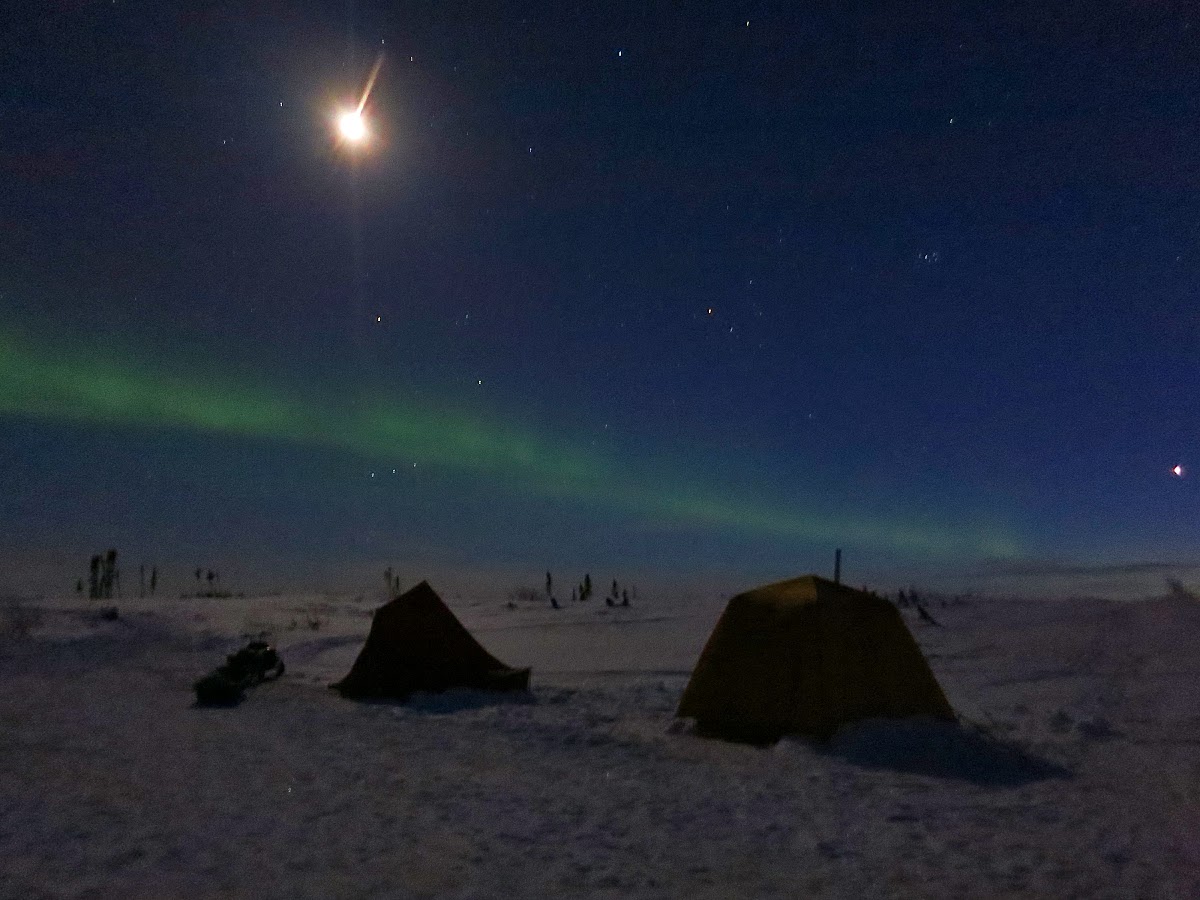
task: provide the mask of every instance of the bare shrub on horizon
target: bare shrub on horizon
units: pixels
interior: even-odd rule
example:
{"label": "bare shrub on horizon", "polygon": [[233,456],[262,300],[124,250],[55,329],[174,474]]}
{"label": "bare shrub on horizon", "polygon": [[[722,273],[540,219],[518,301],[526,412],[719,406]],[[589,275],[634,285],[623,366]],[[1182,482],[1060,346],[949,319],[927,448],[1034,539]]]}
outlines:
{"label": "bare shrub on horizon", "polygon": [[544,605],[545,601],[545,596],[542,591],[528,586],[519,586],[509,591],[506,598],[513,603],[534,603],[538,605]]}
{"label": "bare shrub on horizon", "polygon": [[10,601],[0,608],[0,637],[21,640],[28,638],[31,631],[41,625],[44,619],[43,611],[39,608],[26,605],[18,600]]}
{"label": "bare shrub on horizon", "polygon": [[1195,592],[1187,587],[1179,580],[1175,578],[1166,578],[1167,596],[1171,599],[1192,602],[1196,602],[1200,599]]}

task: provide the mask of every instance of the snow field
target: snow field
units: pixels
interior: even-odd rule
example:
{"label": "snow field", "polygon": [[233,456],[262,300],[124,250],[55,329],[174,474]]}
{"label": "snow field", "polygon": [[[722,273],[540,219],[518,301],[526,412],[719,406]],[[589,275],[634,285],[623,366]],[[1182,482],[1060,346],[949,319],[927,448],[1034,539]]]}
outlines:
{"label": "snow field", "polygon": [[[563,609],[505,609],[501,600],[450,600],[450,605],[487,648],[509,664],[534,666],[530,698],[452,692],[403,705],[347,702],[325,687],[349,669],[369,626],[371,599],[278,596],[240,600],[125,601],[120,622],[100,622],[85,601],[25,601],[25,632],[0,627],[0,897],[712,897],[1200,897],[1200,665],[1193,656],[1200,632],[1200,609],[1177,598],[1142,603],[982,601],[935,611],[946,628],[912,627],[952,702],[973,727],[954,729],[931,723],[860,723],[823,746],[796,739],[764,749],[697,738],[672,716],[695,659],[722,607],[721,601],[600,612],[594,602]],[[282,680],[257,687],[237,709],[193,709],[190,683],[258,631],[270,632],[289,668]]]}

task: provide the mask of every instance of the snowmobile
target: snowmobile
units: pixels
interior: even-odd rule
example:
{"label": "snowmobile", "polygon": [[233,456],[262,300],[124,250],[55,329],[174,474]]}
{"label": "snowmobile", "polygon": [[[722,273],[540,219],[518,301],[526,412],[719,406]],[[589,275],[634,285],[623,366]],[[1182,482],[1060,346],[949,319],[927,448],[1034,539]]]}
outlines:
{"label": "snowmobile", "polygon": [[275,649],[268,642],[254,641],[235,653],[228,655],[226,664],[193,683],[198,705],[206,706],[219,705],[234,705],[242,700],[247,689],[267,680],[273,680],[284,674],[285,666]]}

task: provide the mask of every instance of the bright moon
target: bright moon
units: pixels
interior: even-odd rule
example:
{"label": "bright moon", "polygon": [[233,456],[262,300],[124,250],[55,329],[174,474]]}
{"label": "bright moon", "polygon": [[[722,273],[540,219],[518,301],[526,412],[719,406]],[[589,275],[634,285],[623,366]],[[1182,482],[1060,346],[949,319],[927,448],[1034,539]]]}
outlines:
{"label": "bright moon", "polygon": [[1172,474],[1173,474],[1177,477],[1182,477],[1184,470],[1181,465],[1175,465],[1171,470]]}
{"label": "bright moon", "polygon": [[365,140],[367,136],[367,127],[361,112],[354,110],[346,110],[339,115],[337,119],[338,129],[343,138],[352,143],[359,143]]}
{"label": "bright moon", "polygon": [[368,139],[369,133],[366,122],[363,116],[363,111],[370,96],[384,59],[382,51],[377,58],[368,77],[365,87],[355,108],[344,108],[336,115],[336,127],[342,138],[347,144],[362,144]]}

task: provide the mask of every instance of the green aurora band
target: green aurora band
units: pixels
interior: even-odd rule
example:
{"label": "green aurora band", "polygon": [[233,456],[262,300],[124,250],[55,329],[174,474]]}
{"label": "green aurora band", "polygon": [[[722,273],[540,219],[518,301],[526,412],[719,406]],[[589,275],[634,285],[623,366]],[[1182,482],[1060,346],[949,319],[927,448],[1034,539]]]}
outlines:
{"label": "green aurora band", "polygon": [[427,409],[395,401],[354,404],[295,397],[268,387],[235,384],[218,378],[170,375],[119,366],[97,352],[47,352],[0,329],[0,415],[75,423],[182,429],[331,449],[375,461],[404,459],[486,477],[518,490],[637,513],[691,527],[734,530],[765,537],[865,545],[932,556],[968,553],[1003,557],[1019,551],[1016,542],[995,530],[924,526],[837,518],[795,510],[775,509],[751,500],[718,494],[665,477],[665,472],[636,479],[621,461],[455,411]]}

